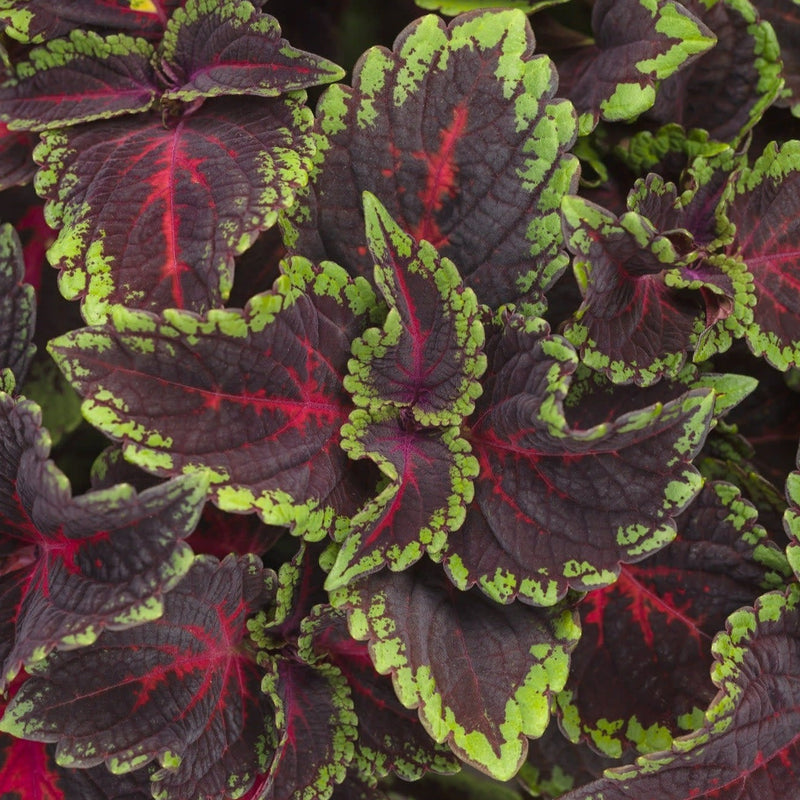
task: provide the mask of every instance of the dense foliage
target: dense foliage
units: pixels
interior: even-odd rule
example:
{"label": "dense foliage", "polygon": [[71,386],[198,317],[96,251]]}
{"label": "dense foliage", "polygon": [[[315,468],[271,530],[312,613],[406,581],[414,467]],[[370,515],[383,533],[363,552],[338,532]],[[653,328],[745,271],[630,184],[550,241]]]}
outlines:
{"label": "dense foliage", "polygon": [[8,800],[397,800],[546,797],[570,800],[776,799],[795,796],[800,760],[800,402],[800,0],[417,0],[427,15],[408,4],[223,0],[0,0],[3,67],[0,109],[0,792]]}

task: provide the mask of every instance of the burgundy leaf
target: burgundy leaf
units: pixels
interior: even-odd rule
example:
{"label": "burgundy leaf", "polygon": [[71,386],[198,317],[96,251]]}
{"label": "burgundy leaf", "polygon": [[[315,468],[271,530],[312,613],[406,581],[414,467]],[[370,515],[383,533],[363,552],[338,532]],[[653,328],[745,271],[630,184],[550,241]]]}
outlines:
{"label": "burgundy leaf", "polygon": [[270,550],[286,533],[286,528],[264,524],[258,516],[226,513],[209,504],[205,509],[196,529],[192,535],[190,543],[194,552],[212,555],[221,559],[231,553],[243,556],[250,553],[262,556]]}
{"label": "burgundy leaf", "polygon": [[67,39],[58,39],[31,51],[28,60],[17,64],[15,77],[4,82],[0,88],[0,117],[10,128],[36,131],[143,111],[151,106],[158,92],[156,76],[151,63],[153,49],[146,41],[121,35],[104,38],[92,32],[74,30]]}
{"label": "burgundy leaf", "polygon": [[800,109],[800,5],[792,0],[751,0],[761,19],[768,21],[774,29],[780,48],[780,56],[783,63],[783,75],[785,86],[780,98],[775,102],[779,105],[790,105],[794,114]]}
{"label": "burgundy leaf", "polygon": [[655,88],[661,81],[687,65],[714,46],[715,38],[712,32],[680,3],[664,0],[645,2],[641,0],[598,0],[593,4],[591,24],[595,39],[593,44],[581,48],[559,64],[560,92],[574,103],[580,117],[582,133],[587,133],[594,128],[600,118],[611,121],[632,120],[652,106],[656,96]]}
{"label": "burgundy leaf", "polygon": [[2,524],[0,586],[3,636],[0,652],[2,667],[1,685],[5,685],[24,666],[40,660],[54,648],[75,648],[92,643],[104,628],[121,629],[159,616],[163,607],[163,595],[175,586],[188,571],[193,553],[183,540],[194,528],[206,496],[206,481],[188,475],[137,495],[130,486],[122,485],[72,498],[67,478],[49,460],[48,434],[40,426],[39,407],[27,400],[15,400],[0,394],[0,439],[5,443],[0,459],[0,520]]}
{"label": "burgundy leaf", "polygon": [[551,693],[559,691],[567,677],[568,655],[579,633],[570,610],[562,606],[543,610],[518,603],[503,607],[476,591],[462,592],[454,588],[439,567],[426,559],[398,574],[378,572],[333,595],[337,603],[348,607],[350,631],[356,639],[370,641],[370,655],[379,673],[391,673],[398,699],[408,708],[418,708],[423,725],[436,742],[447,742],[457,756],[504,781],[516,773],[525,757],[528,736],[540,736],[548,724]]}
{"label": "burgundy leaf", "polygon": [[361,194],[365,190],[373,192],[403,229],[418,240],[427,240],[445,257],[451,259],[482,302],[495,306],[524,296],[541,307],[543,293],[565,268],[558,210],[561,196],[575,187],[577,160],[566,152],[575,140],[576,124],[571,104],[554,99],[558,79],[549,58],[533,55],[534,36],[522,11],[496,11],[463,14],[448,25],[431,14],[411,24],[396,38],[392,52],[378,47],[369,50],[354,69],[353,87],[335,86],[327,90],[318,106],[319,162],[312,189],[286,224],[290,251],[318,259],[330,258],[355,274],[371,276],[373,264],[364,235]]}
{"label": "burgundy leaf", "polygon": [[707,712],[705,725],[695,733],[677,740],[671,749],[640,758],[636,765],[609,771],[603,779],[563,796],[563,800],[688,800],[790,798],[796,793],[797,782],[799,707],[797,674],[800,670],[800,588],[794,583],[785,593],[771,593],[760,597],[753,608],[740,609],[728,618],[725,632],[717,636],[712,647],[716,661],[711,677],[720,689]]}
{"label": "burgundy leaf", "polygon": [[126,31],[133,35],[154,39],[161,36],[169,14],[180,5],[181,0],[98,0],[68,0],[5,0],[0,11],[0,21],[9,35],[24,42],[40,42],[64,36],[76,28],[106,29],[111,33]]}
{"label": "burgundy leaf", "polygon": [[232,286],[234,258],[251,244],[260,231],[273,226],[279,209],[290,205],[299,186],[305,184],[312,146],[307,133],[312,117],[298,94],[276,99],[220,99],[207,102],[197,113],[182,117],[174,127],[164,127],[157,116],[145,115],[123,120],[110,120],[47,133],[37,154],[43,165],[36,186],[48,200],[48,222],[62,230],[48,257],[61,270],[60,285],[65,297],[83,300],[83,313],[88,322],[97,323],[105,319],[109,304],[120,303],[139,308],[187,308],[198,312],[223,304]]}
{"label": "burgundy leaf", "polygon": [[27,184],[33,177],[36,167],[32,157],[32,152],[37,140],[31,133],[10,130],[5,123],[0,123],[0,191],[12,186]]}
{"label": "burgundy leaf", "polygon": [[[7,734],[0,734],[0,796],[5,800],[70,800],[71,795],[67,794],[67,788],[64,778],[64,772],[57,767],[50,751],[44,744],[15,738]],[[82,800],[95,800],[94,798],[82,796]]]}
{"label": "burgundy leaf", "polygon": [[163,95],[167,100],[193,101],[197,98],[239,94],[273,97],[287,92],[337,80],[344,76],[344,70],[316,55],[293,48],[281,35],[279,23],[275,18],[258,10],[246,0],[188,0],[169,20],[159,52],[159,68],[169,87]]}
{"label": "burgundy leaf", "polygon": [[686,129],[701,128],[709,131],[713,138],[723,141],[738,141],[761,117],[764,111],[775,99],[781,87],[781,64],[779,47],[772,27],[760,20],[752,4],[744,0],[728,0],[710,3],[705,0],[681,0],[685,9],[701,21],[717,38],[716,45],[691,65],[663,81],[657,94],[655,105],[646,115],[660,123],[678,123]]}
{"label": "burgundy leaf", "polygon": [[94,645],[74,651],[53,653],[22,686],[10,704],[0,728],[19,737],[57,743],[57,760],[65,766],[90,767],[104,763],[114,772],[130,772],[157,758],[163,767],[153,775],[154,789],[168,797],[191,797],[197,800],[218,800],[249,789],[256,771],[263,771],[270,757],[264,745],[270,734],[270,705],[260,690],[261,673],[244,643],[247,617],[269,600],[268,575],[256,557],[216,559],[200,555],[183,581],[165,597],[163,617],[124,631],[106,631]]}
{"label": "burgundy leaf", "polygon": [[[150,776],[154,770],[151,765],[133,772],[120,775],[112,775],[104,764],[90,769],[72,769],[58,768],[62,783],[65,788],[64,800],[70,800],[74,798],[82,800],[152,800]],[[56,748],[52,745],[47,745],[48,750],[54,752]]]}
{"label": "burgundy leaf", "polygon": [[581,604],[582,638],[573,654],[570,678],[558,701],[563,714],[562,726],[574,740],[585,739],[603,753],[617,758],[632,746],[645,753],[668,747],[680,730],[692,730],[715,693],[708,676],[712,662],[711,639],[723,626],[726,616],[741,606],[753,603],[762,590],[783,585],[789,571],[780,551],[769,543],[765,530],[756,523],[756,510],[742,498],[737,488],[727,483],[708,483],[686,512],[678,518],[678,537],[668,547],[641,563],[623,566],[619,580],[610,587],[589,593]]}
{"label": "burgundy leaf", "polygon": [[12,225],[0,225],[0,373],[5,369],[10,369],[18,386],[22,384],[35,351],[33,340],[36,317],[36,305],[34,287],[24,282],[25,268],[23,261],[21,243]]}
{"label": "burgundy leaf", "polygon": [[635,410],[587,429],[569,428],[562,407],[576,363],[575,353],[564,339],[549,334],[545,323],[510,318],[487,346],[490,357],[489,377],[466,436],[481,467],[475,483],[475,497],[460,532],[449,539],[444,562],[447,572],[461,589],[477,584],[494,599],[505,604],[518,597],[529,603],[548,605],[563,597],[569,587],[585,590],[614,582],[621,562],[635,562],[665,545],[675,537],[674,516],[684,509],[700,488],[701,478],[690,462],[702,446],[714,413],[714,391],[706,388],[693,389],[672,400]]}
{"label": "burgundy leaf", "polygon": [[168,311],[160,318],[148,313],[115,307],[111,324],[73,332],[51,342],[51,351],[85,401],[84,411],[91,422],[124,444],[126,458],[159,475],[178,475],[191,470],[211,473],[213,498],[222,509],[239,513],[258,511],[269,524],[296,523],[318,539],[324,536],[331,512],[350,515],[362,502],[365,490],[339,445],[339,431],[353,406],[342,385],[352,338],[363,330],[375,298],[364,280],[354,282],[333,264],[318,269],[298,259],[291,271],[277,282],[275,291],[254,297],[243,310],[215,310],[203,318],[187,312]]}

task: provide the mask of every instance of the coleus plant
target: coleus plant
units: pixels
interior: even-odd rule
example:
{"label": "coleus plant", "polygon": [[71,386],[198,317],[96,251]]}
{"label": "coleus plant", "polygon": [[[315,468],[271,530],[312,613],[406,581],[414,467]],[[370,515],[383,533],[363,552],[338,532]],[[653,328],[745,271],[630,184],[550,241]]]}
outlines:
{"label": "coleus plant", "polygon": [[[798,108],[795,54],[800,8],[793,0],[630,0],[418,3],[453,17],[412,15],[391,46],[369,46],[343,84],[344,70],[283,37],[279,3],[211,2],[1,0],[5,77],[0,89],[3,225],[0,229],[0,672],[0,789],[6,798],[224,800],[559,796],[585,798],[789,797],[796,781],[800,483],[794,406],[800,351],[797,256],[800,142],[785,135]],[[343,53],[364,12],[354,2],[325,34]],[[788,443],[789,458],[770,460],[771,442]],[[312,111],[304,91],[328,83]]]}

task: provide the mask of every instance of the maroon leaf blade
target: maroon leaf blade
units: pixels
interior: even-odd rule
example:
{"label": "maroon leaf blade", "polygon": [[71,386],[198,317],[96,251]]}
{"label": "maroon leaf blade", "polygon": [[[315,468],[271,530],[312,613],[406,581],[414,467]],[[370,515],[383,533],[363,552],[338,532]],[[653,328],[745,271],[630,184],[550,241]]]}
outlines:
{"label": "maroon leaf blade", "polygon": [[571,611],[563,607],[539,609],[519,604],[502,607],[476,591],[462,592],[452,587],[438,566],[425,560],[398,574],[378,572],[334,595],[335,602],[348,608],[350,632],[358,640],[369,640],[372,660],[379,673],[391,674],[398,697],[406,708],[418,708],[422,723],[434,741],[447,743],[458,757],[500,779],[509,779],[519,768],[525,756],[528,736],[541,736],[549,719],[549,695],[560,690],[567,676],[568,654],[580,634]]}
{"label": "maroon leaf blade", "polygon": [[269,524],[295,524],[321,539],[333,513],[350,514],[360,505],[364,491],[351,480],[351,464],[339,446],[340,430],[353,406],[342,384],[352,339],[364,329],[375,298],[365,281],[352,281],[335,264],[318,269],[299,259],[277,283],[275,291],[254,297],[243,310],[213,310],[205,317],[171,309],[160,316],[114,307],[111,325],[74,332],[51,342],[51,351],[84,400],[84,412],[92,423],[124,445],[126,458],[163,477],[197,470],[210,473],[214,500],[222,509],[240,513],[258,511]]}
{"label": "maroon leaf blade", "polygon": [[33,343],[36,315],[36,304],[34,287],[24,281],[25,273],[21,244],[13,227],[7,224],[0,226],[0,373],[7,368],[13,375],[17,385],[21,385],[36,349]]}
{"label": "maroon leaf blade", "polygon": [[122,485],[72,498],[67,478],[49,460],[49,439],[40,425],[39,407],[24,399],[16,401],[0,393],[0,430],[5,447],[0,462],[0,552],[3,558],[0,593],[3,616],[2,673],[0,684],[4,686],[23,667],[37,662],[55,648],[74,648],[92,643],[104,628],[125,628],[159,616],[163,608],[163,595],[180,581],[191,565],[192,551],[184,541],[196,524],[206,497],[206,483],[202,478],[186,476],[137,495],[130,486]]}
{"label": "maroon leaf blade", "polygon": [[426,551],[437,552],[443,548],[451,531],[457,530],[463,522],[467,505],[473,499],[472,480],[478,473],[478,463],[471,455],[469,443],[461,436],[459,428],[420,430],[408,429],[392,410],[374,416],[358,408],[351,413],[349,423],[342,428],[342,446],[351,458],[371,458],[390,480],[387,486],[352,517],[340,550],[325,585],[330,590],[343,586],[360,575],[374,572],[387,564],[394,571],[402,570],[419,560]]}
{"label": "maroon leaf blade", "polygon": [[543,293],[566,267],[557,209],[562,196],[575,185],[577,161],[566,152],[575,140],[576,126],[571,104],[554,99],[557,81],[554,67],[547,57],[533,55],[534,38],[526,17],[519,10],[464,14],[447,26],[436,16],[427,16],[407,27],[396,40],[392,51],[373,47],[354,70],[354,87],[329,87],[318,108],[319,156],[313,186],[286,227],[291,251],[316,259],[331,258],[354,274],[371,275],[373,266],[364,235],[361,195],[364,190],[374,193],[401,227],[418,240],[427,239],[441,255],[452,260],[481,302],[494,306],[524,297],[541,307]]}
{"label": "maroon leaf blade", "polygon": [[785,83],[782,93],[776,104],[790,106],[795,116],[800,110],[800,7],[792,0],[752,0],[761,19],[766,20],[773,28],[780,47],[780,55],[783,66],[782,72]]}
{"label": "maroon leaf blade", "polygon": [[37,140],[35,136],[31,133],[10,130],[5,123],[0,123],[0,191],[13,186],[26,184],[33,178],[36,168],[32,158],[32,152]]}
{"label": "maroon leaf blade", "polygon": [[6,734],[0,734],[0,795],[6,800],[69,800],[62,773],[56,765],[51,752],[41,743],[14,738]]}
{"label": "maroon leaf blade", "polygon": [[558,699],[562,717],[562,727],[573,740],[587,739],[597,751],[619,758],[630,747],[646,753],[669,747],[673,736],[694,728],[715,693],[708,676],[712,663],[711,642],[729,614],[745,604],[752,604],[763,590],[784,585],[790,573],[781,552],[770,544],[765,530],[756,523],[757,512],[730,483],[708,483],[687,511],[678,518],[678,537],[667,548],[637,564],[624,566],[617,582],[608,588],[589,593],[581,604],[582,638],[572,657],[570,680]]}
{"label": "maroon leaf blade", "polygon": [[48,254],[52,264],[61,270],[60,287],[67,299],[82,299],[84,317],[90,324],[104,321],[109,304],[119,303],[138,308],[185,308],[200,312],[223,304],[232,286],[234,257],[252,244],[259,232],[274,225],[279,210],[291,204],[298,188],[306,182],[312,148],[308,133],[311,116],[300,94],[274,99],[219,99],[205,103],[200,111],[181,118],[173,128],[164,127],[156,116],[144,115],[130,120],[107,121],[46,134],[37,155],[43,165],[37,179],[39,192],[48,199],[48,222],[62,231]]}
{"label": "maroon leaf blade", "polygon": [[677,740],[671,749],[640,758],[636,765],[611,770],[601,779],[564,796],[564,800],[709,800],[735,797],[739,800],[761,800],[765,797],[791,797],[797,786],[799,703],[796,677],[800,668],[800,621],[798,611],[800,589],[794,584],[784,593],[770,593],[759,598],[754,607],[742,609],[729,616],[725,631],[714,640],[713,649],[716,661],[711,677],[720,690],[707,711],[705,726],[695,733]]}
{"label": "maroon leaf blade", "polygon": [[169,20],[159,52],[160,68],[170,87],[163,93],[166,99],[187,102],[206,97],[242,94],[272,97],[288,92],[338,80],[344,76],[344,70],[324,58],[293,48],[281,35],[280,26],[275,18],[262,12],[245,0],[188,0]]}
{"label": "maroon leaf blade", "polygon": [[19,41],[37,43],[65,36],[77,28],[107,29],[111,33],[122,31],[152,39],[161,37],[168,17],[172,10],[180,5],[181,0],[80,0],[71,0],[67,3],[57,0],[4,0],[0,6],[0,20],[6,33]]}
{"label": "maroon leaf blade", "polygon": [[467,434],[481,471],[475,482],[475,497],[460,532],[450,538],[444,556],[445,569],[462,590],[477,584],[498,602],[508,603],[517,598],[540,606],[554,603],[570,589],[586,590],[615,582],[620,562],[634,562],[668,544],[675,536],[674,516],[684,509],[702,486],[701,477],[690,463],[701,447],[713,420],[714,392],[708,389],[690,390],[674,400],[634,410],[586,429],[568,427],[562,406],[576,362],[574,351],[563,338],[550,335],[545,322],[511,318],[491,342],[489,377]]}
{"label": "maroon leaf blade", "polygon": [[260,676],[252,656],[241,646],[246,630],[246,618],[268,600],[267,575],[256,557],[218,561],[200,556],[185,579],[165,597],[164,617],[125,631],[106,631],[94,645],[75,651],[52,654],[19,689],[0,724],[5,731],[36,741],[57,742],[58,763],[75,767],[90,767],[104,763],[114,772],[129,772],[158,758],[163,768],[153,775],[154,788],[168,796],[187,796],[203,800],[217,800],[248,790],[256,771],[263,771],[270,754],[263,749],[269,731],[270,705],[260,691]]}
{"label": "maroon leaf blade", "polygon": [[28,61],[17,63],[15,77],[4,82],[0,88],[0,117],[10,128],[37,131],[144,111],[152,105],[158,91],[156,77],[151,64],[152,48],[146,41],[122,35],[104,38],[92,32],[76,30],[66,39],[59,39],[31,51]]}

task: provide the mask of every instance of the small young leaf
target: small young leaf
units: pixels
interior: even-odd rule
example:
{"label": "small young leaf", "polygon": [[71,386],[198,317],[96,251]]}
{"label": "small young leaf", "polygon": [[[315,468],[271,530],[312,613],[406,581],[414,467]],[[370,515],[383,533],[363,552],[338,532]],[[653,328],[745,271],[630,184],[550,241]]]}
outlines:
{"label": "small young leaf", "polygon": [[258,10],[246,0],[189,0],[174,13],[167,26],[159,52],[159,69],[169,86],[162,96],[166,99],[190,102],[199,98],[244,94],[265,97],[274,97],[287,92],[337,80],[344,76],[344,70],[323,58],[294,48],[282,37],[278,21],[273,17]]}

